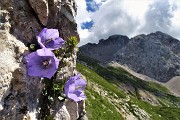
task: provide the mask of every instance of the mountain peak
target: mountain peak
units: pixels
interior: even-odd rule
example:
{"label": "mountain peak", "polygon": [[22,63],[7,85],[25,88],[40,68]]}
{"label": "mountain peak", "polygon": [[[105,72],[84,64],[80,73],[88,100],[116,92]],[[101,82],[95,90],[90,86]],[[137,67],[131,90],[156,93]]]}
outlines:
{"label": "mountain peak", "polygon": [[156,31],[155,34],[158,34],[167,35],[167,34],[160,31]]}
{"label": "mountain peak", "polygon": [[99,40],[99,43],[97,43],[101,45],[102,43],[102,45],[105,44],[114,44],[126,41],[130,40],[129,39],[127,36],[119,35],[111,35],[113,36],[109,36],[108,39],[103,39]]}
{"label": "mountain peak", "polygon": [[164,82],[165,82],[172,78],[172,77],[180,75],[180,41],[172,37],[171,36],[159,31],[157,31],[157,32],[146,35],[143,34],[135,36],[135,37],[130,39],[126,36],[118,35],[114,35],[105,40],[100,40],[98,44],[91,46],[91,49],[89,49],[89,45],[86,45],[80,48],[80,51],[85,55],[91,57],[100,61],[104,63],[108,63],[112,61],[115,61],[119,63],[119,64],[126,65],[133,70],[142,74],[144,74],[159,81]]}
{"label": "mountain peak", "polygon": [[136,39],[142,39],[147,35],[143,34],[139,34],[141,35],[136,35],[136,36],[132,38]]}
{"label": "mountain peak", "polygon": [[112,55],[116,52],[121,49],[128,44],[130,40],[127,36],[119,35],[113,35],[111,36],[107,39],[101,39],[98,44],[88,44],[84,45],[81,47],[80,48],[81,53],[84,54],[88,54],[86,55],[94,58],[103,62],[106,62],[112,59],[113,56]]}

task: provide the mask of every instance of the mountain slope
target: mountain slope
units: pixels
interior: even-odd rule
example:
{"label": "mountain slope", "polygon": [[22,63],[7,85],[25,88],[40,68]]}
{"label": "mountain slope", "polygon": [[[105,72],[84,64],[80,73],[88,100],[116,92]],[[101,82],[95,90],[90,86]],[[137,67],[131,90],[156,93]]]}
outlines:
{"label": "mountain slope", "polygon": [[170,80],[172,78],[180,75],[180,41],[168,35],[158,31],[158,32],[153,33],[146,35],[139,35],[135,37],[130,39],[125,36],[117,35],[116,35],[115,39],[112,35],[106,40],[102,40],[97,44],[90,44],[90,43],[81,47],[80,48],[81,55],[82,54],[98,60],[102,63],[108,63],[112,61],[116,61],[118,63],[122,65],[126,65],[131,69],[139,73],[144,74],[152,78],[161,82],[166,82]]}
{"label": "mountain slope", "polygon": [[180,76],[175,76],[177,77],[174,77],[169,81],[166,83],[165,82],[165,86],[167,86],[176,96],[180,96],[180,86],[179,88],[180,84]]}
{"label": "mountain slope", "polygon": [[116,52],[123,48],[123,47],[127,45],[130,40],[127,36],[117,35],[112,35],[114,36],[110,36],[107,40],[101,39],[98,44],[92,43],[88,43],[88,44],[81,47],[80,46],[80,51],[83,51],[81,52],[87,54],[87,56],[89,56],[103,62],[111,61],[113,58],[112,54],[113,55]]}
{"label": "mountain slope", "polygon": [[174,96],[170,93],[168,89],[161,85],[153,82],[144,81],[130,74],[122,68],[116,68],[109,66],[103,66],[99,64],[99,62],[90,58],[80,55],[78,57],[79,61],[77,64],[76,69],[84,75],[87,79],[88,83],[86,91],[87,96],[86,105],[88,118],[91,120],[108,120],[112,119],[117,120],[121,120],[125,119],[129,120],[133,119],[138,120],[180,120],[180,98]]}

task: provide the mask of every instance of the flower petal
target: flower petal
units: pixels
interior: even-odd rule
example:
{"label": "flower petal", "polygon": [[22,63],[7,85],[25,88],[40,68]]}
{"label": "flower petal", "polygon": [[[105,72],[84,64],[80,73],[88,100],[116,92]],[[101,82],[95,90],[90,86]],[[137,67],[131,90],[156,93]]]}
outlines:
{"label": "flower petal", "polygon": [[36,38],[38,42],[38,43],[42,49],[43,48],[45,47],[41,40],[41,37],[40,36],[36,36]]}
{"label": "flower petal", "polygon": [[85,94],[83,93],[85,92],[82,92],[79,97],[80,100],[85,100],[86,98]]}
{"label": "flower petal", "polygon": [[59,49],[64,43],[64,40],[63,39],[59,37],[59,33],[58,29],[50,29],[44,28],[40,33],[38,36],[36,36],[38,43],[41,47],[41,48],[45,47],[51,50]]}
{"label": "flower petal", "polygon": [[78,95],[75,94],[68,94],[68,98],[69,98],[77,102],[81,100],[76,96]]}
{"label": "flower petal", "polygon": [[64,40],[61,38],[55,38],[55,39],[51,41],[46,45],[44,45],[48,48],[53,50],[58,49],[64,44]]}
{"label": "flower petal", "polygon": [[73,77],[69,77],[71,78],[65,83],[65,87],[64,90],[65,88],[65,93],[68,98],[72,99],[77,102],[78,101],[80,101],[86,99],[86,97],[83,91],[84,91],[84,89],[86,85],[86,81],[80,78],[81,74],[79,74]]}
{"label": "flower petal", "polygon": [[43,49],[39,49],[36,51],[38,56],[54,56],[54,53],[50,50],[46,48],[41,48]]}
{"label": "flower petal", "polygon": [[75,81],[75,84],[78,89],[76,90],[82,90],[83,91],[84,90],[87,83],[85,83],[87,82],[82,79],[79,79]]}
{"label": "flower petal", "polygon": [[28,75],[31,76],[36,76],[43,77],[43,73],[44,71],[41,67],[40,65],[36,65],[36,67],[34,64],[33,66],[29,66],[28,69]]}
{"label": "flower petal", "polygon": [[48,28],[42,28],[44,29],[40,32],[39,36],[40,38],[44,36],[45,36],[47,29]]}
{"label": "flower petal", "polygon": [[[45,48],[41,48],[43,49],[40,49],[35,52],[30,53],[29,55],[25,57],[25,59],[27,63],[28,75],[31,76],[35,76],[51,78],[54,75],[58,68],[59,64],[59,59],[56,58],[53,52],[52,53],[49,49]],[[49,61],[48,62],[47,66],[43,66],[43,62],[45,61]]]}
{"label": "flower petal", "polygon": [[44,77],[51,78],[56,72],[58,68],[59,63],[59,59],[53,57],[51,58],[52,64],[51,62],[50,67],[49,65],[47,69],[46,67],[47,71],[47,72],[44,76]]}
{"label": "flower petal", "polygon": [[36,54],[38,53],[35,52],[33,52],[31,53],[25,57],[25,61],[26,61],[28,66],[32,66],[38,64],[42,63],[41,62],[41,57]]}
{"label": "flower petal", "polygon": [[59,37],[59,33],[58,29],[48,29],[46,30],[45,39],[48,39],[53,38],[54,39]]}
{"label": "flower petal", "polygon": [[75,85],[74,82],[70,81],[67,81],[65,85],[65,92],[66,94],[71,93],[73,93],[75,89]]}

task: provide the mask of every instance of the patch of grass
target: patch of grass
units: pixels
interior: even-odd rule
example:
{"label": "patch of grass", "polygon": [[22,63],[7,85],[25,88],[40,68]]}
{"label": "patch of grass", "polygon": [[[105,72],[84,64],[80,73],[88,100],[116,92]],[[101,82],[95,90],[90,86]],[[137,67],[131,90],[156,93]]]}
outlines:
{"label": "patch of grass", "polygon": [[123,69],[121,68],[108,67],[109,70],[114,71],[112,72],[116,74],[115,75],[118,81],[126,84],[127,83],[132,85],[133,87],[146,90],[155,94],[164,93],[170,93],[170,91],[165,87],[157,83],[153,82],[144,81],[132,75]]}
{"label": "patch of grass", "polygon": [[142,109],[143,109],[151,115],[150,117],[154,120],[180,120],[180,108],[173,107],[169,107],[163,106],[164,107],[158,106],[153,106],[150,104],[146,102],[139,100],[138,100],[135,98],[131,97],[131,103],[128,104],[135,104]]}
{"label": "patch of grass", "polygon": [[162,107],[158,109],[157,108],[157,113],[160,114],[162,119],[165,120],[180,120],[180,108],[170,107]]}
{"label": "patch of grass", "polygon": [[164,86],[154,82],[148,82],[149,87],[151,87],[158,90],[162,92],[170,93],[169,89],[165,87]]}
{"label": "patch of grass", "polygon": [[85,94],[86,92],[87,98],[86,103],[86,107],[87,115],[89,120],[123,120],[122,116],[117,111],[115,108],[115,106],[109,102],[106,98],[104,98],[96,92],[91,88],[87,88]]}
{"label": "patch of grass", "polygon": [[86,75],[86,79],[94,82],[97,84],[102,86],[106,91],[115,93],[118,97],[125,98],[126,96],[126,95],[123,91],[119,90],[117,86],[110,83],[105,79],[104,78],[100,76],[92,70],[89,68],[80,64],[81,63],[77,63],[76,68],[79,72],[81,72],[85,77]]}
{"label": "patch of grass", "polygon": [[162,119],[161,119],[160,115],[158,115],[156,111],[157,111],[157,108],[156,107],[151,105],[151,104],[148,103],[137,99],[133,97],[131,97],[131,102],[130,100],[129,104],[133,104],[138,105],[138,107],[146,111],[150,116],[151,119],[152,117],[152,120],[164,120]]}

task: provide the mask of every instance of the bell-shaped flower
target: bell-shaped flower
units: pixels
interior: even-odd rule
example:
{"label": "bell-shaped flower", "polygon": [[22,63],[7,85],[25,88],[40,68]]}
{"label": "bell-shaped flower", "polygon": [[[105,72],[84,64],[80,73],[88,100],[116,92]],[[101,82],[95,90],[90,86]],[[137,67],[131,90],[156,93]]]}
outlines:
{"label": "bell-shaped flower", "polygon": [[38,43],[41,47],[41,48],[45,47],[51,50],[55,50],[60,48],[64,43],[64,40],[63,39],[59,37],[59,33],[58,29],[50,29],[44,28],[40,33],[38,36],[36,36]]}
{"label": "bell-shaped flower", "polygon": [[59,59],[57,59],[52,51],[46,48],[41,48],[43,49],[39,49],[35,52],[33,52],[26,56],[25,58],[27,66],[27,71],[29,76],[33,76],[46,77],[50,79],[54,75],[58,68],[59,63]]}
{"label": "bell-shaped flower", "polygon": [[80,74],[77,75],[73,77],[69,77],[71,78],[65,83],[65,87],[64,90],[65,88],[65,93],[67,97],[77,102],[83,100],[87,99],[86,98],[85,93],[84,95],[84,90],[86,85],[86,81],[79,77],[82,75]]}

